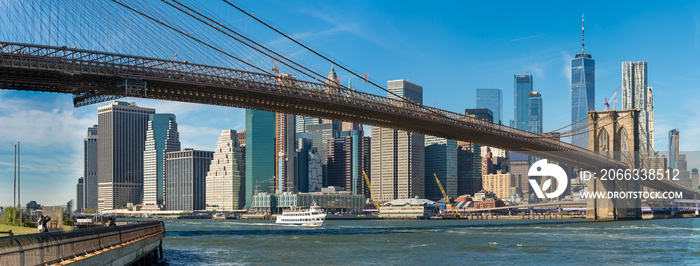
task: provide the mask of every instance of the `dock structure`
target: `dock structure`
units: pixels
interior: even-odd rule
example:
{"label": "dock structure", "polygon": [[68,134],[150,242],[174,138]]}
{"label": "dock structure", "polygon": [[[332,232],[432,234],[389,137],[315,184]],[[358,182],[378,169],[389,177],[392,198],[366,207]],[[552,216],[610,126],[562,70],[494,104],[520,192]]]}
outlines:
{"label": "dock structure", "polygon": [[135,263],[146,264],[163,260],[162,249],[162,239],[165,235],[165,228],[162,221],[153,221],[125,225],[94,228],[78,229],[68,232],[56,232],[0,237],[0,265],[45,265],[49,264],[94,265],[129,265]]}

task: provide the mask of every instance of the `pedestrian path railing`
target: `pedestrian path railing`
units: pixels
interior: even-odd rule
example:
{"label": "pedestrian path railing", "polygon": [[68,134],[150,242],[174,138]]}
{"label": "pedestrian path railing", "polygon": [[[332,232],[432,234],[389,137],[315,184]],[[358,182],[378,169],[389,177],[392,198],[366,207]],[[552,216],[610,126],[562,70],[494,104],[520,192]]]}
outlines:
{"label": "pedestrian path railing", "polygon": [[53,264],[83,256],[109,248],[128,243],[132,241],[160,234],[165,234],[165,229],[162,221],[154,221],[115,226],[93,228],[79,229],[68,232],[56,232],[31,234],[0,237],[0,265],[30,265]]}

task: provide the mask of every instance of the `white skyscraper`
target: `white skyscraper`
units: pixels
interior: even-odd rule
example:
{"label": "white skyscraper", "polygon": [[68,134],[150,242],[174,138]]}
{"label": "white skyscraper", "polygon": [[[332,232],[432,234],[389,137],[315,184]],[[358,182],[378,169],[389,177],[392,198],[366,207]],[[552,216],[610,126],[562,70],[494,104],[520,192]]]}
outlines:
{"label": "white skyscraper", "polygon": [[144,183],[143,206],[143,210],[163,210],[165,202],[165,154],[168,152],[179,151],[181,147],[175,116],[174,114],[152,114],[149,116],[148,129],[146,136],[144,155]]}
{"label": "white skyscraper", "polygon": [[221,135],[217,144],[209,170],[206,177],[206,209],[209,211],[231,211],[244,208],[245,202],[245,169],[244,148],[239,146],[236,130],[224,130]]}

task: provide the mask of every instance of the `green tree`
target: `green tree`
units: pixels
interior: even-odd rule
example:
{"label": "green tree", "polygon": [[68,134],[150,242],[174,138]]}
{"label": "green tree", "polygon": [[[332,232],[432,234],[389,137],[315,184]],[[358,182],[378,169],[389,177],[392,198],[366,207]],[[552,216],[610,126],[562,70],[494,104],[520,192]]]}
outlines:
{"label": "green tree", "polygon": [[[17,225],[20,219],[20,215],[21,215],[20,211],[15,209],[14,207],[8,207],[6,208],[5,209],[5,213],[0,222],[0,223],[10,225]],[[14,218],[13,216],[14,213]]]}
{"label": "green tree", "polygon": [[73,226],[75,221],[71,220],[69,216],[64,214],[63,217],[63,225]]}
{"label": "green tree", "polygon": [[93,207],[88,207],[84,209],[84,212],[87,213],[96,213],[96,209]]}

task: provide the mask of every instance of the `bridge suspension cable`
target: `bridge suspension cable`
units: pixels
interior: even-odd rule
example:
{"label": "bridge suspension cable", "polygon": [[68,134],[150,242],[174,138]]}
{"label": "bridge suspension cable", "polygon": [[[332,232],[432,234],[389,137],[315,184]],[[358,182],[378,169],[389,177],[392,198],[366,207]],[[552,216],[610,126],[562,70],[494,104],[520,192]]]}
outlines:
{"label": "bridge suspension cable", "polygon": [[[205,15],[176,0],[170,0],[191,12],[190,13],[172,4],[167,0],[160,0],[163,2],[184,13],[229,37],[244,44],[249,47],[275,60],[277,57],[277,61],[297,71],[306,75],[311,78],[325,78],[324,76],[300,64],[293,60],[286,58],[278,53],[259,43],[254,41],[249,38]],[[236,35],[238,38],[228,33],[193,15],[192,13],[203,18]],[[246,42],[249,42],[265,50],[263,51]],[[285,61],[287,61],[298,67],[290,65]],[[297,67],[301,68],[305,70],[306,72],[300,70]],[[272,55],[268,54],[268,52],[274,54]],[[238,39],[241,38],[245,40],[245,41]]]}
{"label": "bridge suspension cable", "polygon": [[[561,130],[565,128],[567,128],[576,124],[588,118],[589,117],[585,117],[580,119],[579,120],[567,125],[561,127],[550,131],[547,133],[553,133],[559,130]],[[571,131],[561,132],[561,134],[562,134],[572,131],[570,130]]]}
{"label": "bridge suspension cable", "polygon": [[231,58],[240,61],[249,66],[263,73],[270,74],[271,73],[250,63],[235,56],[229,53],[211,45],[178,29],[174,27],[156,19],[125,4],[117,0],[111,0],[114,2],[132,11],[153,21],[168,28],[192,39]]}
{"label": "bridge suspension cable", "polygon": [[274,31],[309,51],[318,56],[346,71],[351,74],[390,94],[398,98],[408,102],[413,102],[406,98],[395,93],[387,89],[364,77],[344,66],[336,63],[335,61],[319,53],[315,50],[302,43],[291,37],[265,22],[239,7],[228,0],[221,0],[224,2],[247,15]]}

